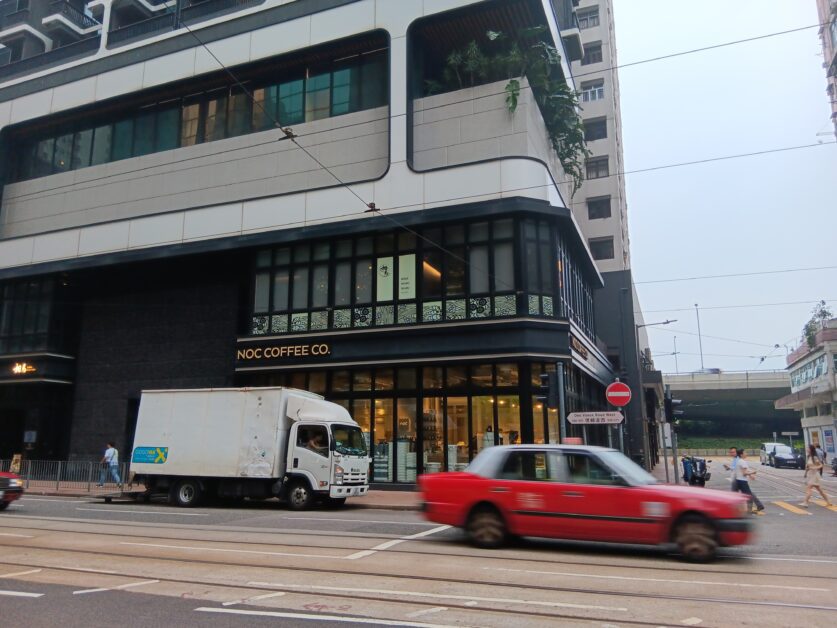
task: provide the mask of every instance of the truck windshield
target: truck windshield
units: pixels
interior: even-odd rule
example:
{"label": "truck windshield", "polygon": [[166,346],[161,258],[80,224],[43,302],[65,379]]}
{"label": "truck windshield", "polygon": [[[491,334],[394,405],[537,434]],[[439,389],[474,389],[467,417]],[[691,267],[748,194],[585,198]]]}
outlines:
{"label": "truck windshield", "polygon": [[335,425],[331,428],[336,451],[342,455],[363,456],[367,456],[367,446],[362,432],[357,426]]}

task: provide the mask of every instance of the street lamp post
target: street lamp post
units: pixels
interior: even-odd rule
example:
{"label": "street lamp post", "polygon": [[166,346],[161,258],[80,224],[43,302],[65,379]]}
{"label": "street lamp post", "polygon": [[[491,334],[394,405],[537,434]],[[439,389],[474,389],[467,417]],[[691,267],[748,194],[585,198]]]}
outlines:
{"label": "street lamp post", "polygon": [[677,356],[676,336],[674,336],[674,349],[673,353],[675,361],[675,370],[676,374],[679,374],[679,370]]}
{"label": "street lamp post", "polygon": [[[646,420],[645,419],[644,395],[640,394],[640,409],[642,419],[643,431],[644,461],[646,469],[650,469],[650,443]],[[635,324],[635,334],[636,350],[639,356],[640,354],[639,329],[644,327],[666,325],[678,321],[675,319],[668,319],[664,321],[653,323],[646,323],[638,325]],[[642,370],[644,369],[641,356],[639,360],[640,376],[640,393],[642,392]]]}
{"label": "street lamp post", "polygon": [[704,370],[704,364],[702,346],[702,338],[701,333],[699,313],[698,305],[696,302],[695,307],[697,322],[700,355],[701,365],[701,370]]}

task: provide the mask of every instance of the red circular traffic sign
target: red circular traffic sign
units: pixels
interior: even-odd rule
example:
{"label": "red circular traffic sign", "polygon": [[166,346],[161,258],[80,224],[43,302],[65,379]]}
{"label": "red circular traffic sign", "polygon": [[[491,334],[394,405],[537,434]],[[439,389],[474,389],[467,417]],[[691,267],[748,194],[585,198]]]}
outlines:
{"label": "red circular traffic sign", "polygon": [[631,400],[632,394],[630,388],[625,384],[621,382],[613,382],[606,388],[606,399],[612,406],[621,407],[626,406]]}

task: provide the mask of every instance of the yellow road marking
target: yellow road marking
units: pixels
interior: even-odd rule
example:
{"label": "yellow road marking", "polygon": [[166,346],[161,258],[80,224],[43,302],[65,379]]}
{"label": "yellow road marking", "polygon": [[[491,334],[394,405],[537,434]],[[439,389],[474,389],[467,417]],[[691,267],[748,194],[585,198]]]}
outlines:
{"label": "yellow road marking", "polygon": [[815,500],[811,500],[818,505],[834,512],[837,512],[837,505],[833,504],[829,506],[824,500],[816,499]]}
{"label": "yellow road marking", "polygon": [[811,513],[804,509],[790,504],[786,502],[782,501],[774,501],[772,503],[786,510],[795,514],[804,515],[810,515]]}

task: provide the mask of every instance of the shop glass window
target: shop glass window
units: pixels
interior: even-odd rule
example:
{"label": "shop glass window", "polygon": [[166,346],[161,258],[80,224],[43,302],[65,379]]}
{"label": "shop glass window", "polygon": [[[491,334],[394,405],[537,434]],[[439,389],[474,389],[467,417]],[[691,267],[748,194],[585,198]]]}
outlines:
{"label": "shop glass window", "polygon": [[328,306],[328,265],[324,264],[319,264],[314,267],[314,271],[312,285],[312,308],[324,308]]}
{"label": "shop glass window", "polygon": [[445,409],[447,432],[447,471],[461,471],[466,467],[470,459],[469,440],[468,397],[448,397]]}
{"label": "shop glass window", "polygon": [[513,363],[511,364],[500,364],[496,365],[496,371],[497,379],[496,384],[498,387],[507,386],[518,386],[518,365]]}
{"label": "shop glass window", "polygon": [[358,399],[352,401],[350,411],[352,417],[359,426],[363,435],[367,449],[371,453],[372,416],[371,399]]}
{"label": "shop glass window", "polygon": [[353,371],[353,389],[355,392],[360,391],[372,391],[372,372],[368,370]]}
{"label": "shop glass window", "polygon": [[471,294],[484,294],[489,292],[489,263],[488,246],[484,245],[475,245],[470,247],[469,252],[469,289]]}
{"label": "shop glass window", "polygon": [[326,391],[326,373],[322,371],[314,372],[309,374],[309,378],[307,390],[319,394],[324,394]]}
{"label": "shop glass window", "polygon": [[488,364],[483,365],[475,365],[471,367],[471,382],[476,387],[491,387],[493,384],[493,370],[492,365]]}
{"label": "shop glass window", "polygon": [[486,395],[484,396],[475,396],[471,397],[473,434],[474,452],[475,454],[488,447],[496,446],[497,442],[494,421],[495,397]]}
{"label": "shop glass window", "polygon": [[398,398],[397,403],[397,443],[396,455],[398,471],[396,481],[403,482],[415,482],[417,475],[417,452],[416,445],[418,432],[417,423],[417,410],[415,398]]}
{"label": "shop glass window", "polygon": [[287,311],[289,308],[290,282],[290,270],[286,268],[275,270],[273,282],[273,310],[279,312]]}
{"label": "shop glass window", "polygon": [[432,473],[444,471],[444,464],[445,456],[444,443],[445,439],[443,399],[439,397],[429,397],[424,399],[421,416],[421,425],[423,436],[423,463],[422,468],[425,473]]}
{"label": "shop glass window", "polygon": [[393,369],[386,368],[384,369],[377,369],[375,373],[375,390],[394,390],[394,376]]}
{"label": "shop glass window", "polygon": [[494,249],[494,268],[493,283],[495,292],[514,291],[514,257],[513,244],[509,242],[495,244]]}
{"label": "shop glass window", "polygon": [[304,310],[308,308],[308,298],[309,294],[308,290],[309,270],[308,266],[298,266],[293,269],[292,280],[293,285],[292,294],[292,310]]}
{"label": "shop glass window", "polygon": [[425,248],[422,264],[422,296],[425,298],[437,298],[441,296],[442,290],[442,251],[436,247]]}
{"label": "shop glass window", "polygon": [[334,288],[335,296],[334,298],[336,306],[343,306],[351,304],[351,262],[347,261],[340,261],[335,266],[335,281]]}
{"label": "shop glass window", "polygon": [[498,419],[497,440],[500,445],[518,444],[522,442],[520,430],[520,408],[519,397],[515,395],[504,395],[496,397],[497,415]]}
{"label": "shop glass window", "polygon": [[357,303],[368,303],[372,301],[372,273],[373,267],[371,261],[365,260],[356,262],[355,269],[355,299]]}
{"label": "shop glass window", "polygon": [[[393,399],[376,399],[374,406],[375,421],[374,426],[374,433],[375,445],[373,449],[373,481],[393,481],[394,455],[393,422]],[[402,460],[406,460],[406,456],[402,456]]]}
{"label": "shop glass window", "polygon": [[348,392],[351,388],[351,372],[344,370],[341,370],[332,372],[332,379],[331,388],[333,392]]}
{"label": "shop glass window", "polygon": [[270,275],[267,273],[260,273],[256,275],[254,302],[254,312],[259,313],[268,312],[270,281]]}
{"label": "shop glass window", "polygon": [[424,367],[422,371],[423,379],[423,388],[428,389],[441,389],[443,386],[443,367]]}
{"label": "shop glass window", "polygon": [[468,376],[467,367],[463,366],[449,366],[446,370],[446,380],[448,388],[458,388],[466,386],[468,382]]}
{"label": "shop glass window", "polygon": [[414,390],[417,386],[417,372],[415,368],[401,368],[397,370],[397,379],[398,389],[403,390]]}

